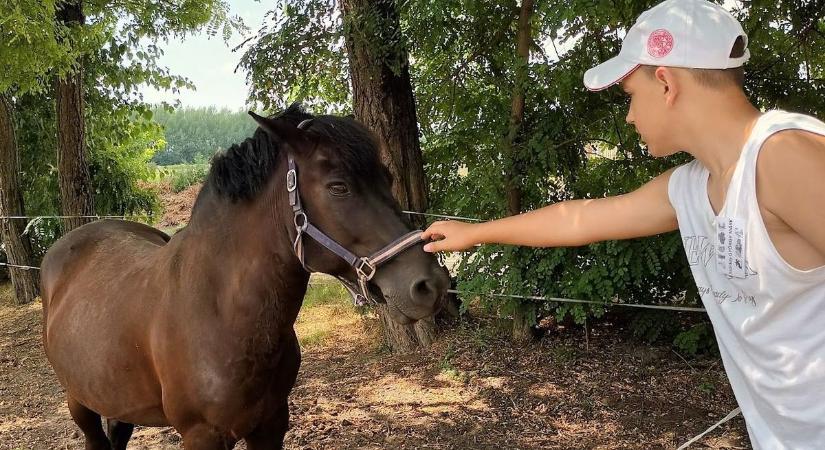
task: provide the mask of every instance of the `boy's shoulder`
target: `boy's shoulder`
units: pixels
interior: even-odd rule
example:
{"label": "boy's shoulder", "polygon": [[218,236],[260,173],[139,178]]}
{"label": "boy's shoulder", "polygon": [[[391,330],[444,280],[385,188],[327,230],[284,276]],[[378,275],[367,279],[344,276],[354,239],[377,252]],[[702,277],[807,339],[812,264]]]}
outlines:
{"label": "boy's shoulder", "polygon": [[784,220],[786,216],[798,214],[798,208],[810,209],[816,207],[815,203],[821,202],[821,196],[825,189],[825,135],[799,129],[787,129],[775,133],[768,137],[760,149],[756,167],[757,189],[761,203]]}
{"label": "boy's shoulder", "polygon": [[[820,153],[825,151],[825,123],[819,119],[813,116],[802,114],[779,111],[771,111],[775,120],[771,125],[776,127],[780,130],[772,133],[769,127],[770,135],[763,144],[760,152],[778,153],[784,150]],[[816,132],[807,130],[818,130]]]}
{"label": "boy's shoulder", "polygon": [[[792,177],[809,172],[813,168],[825,163],[825,135],[820,134],[800,129],[786,129],[775,133],[768,137],[762,145],[757,162],[757,170],[758,176],[779,177]],[[818,173],[821,178],[825,173]],[[793,173],[799,169],[801,172]]]}

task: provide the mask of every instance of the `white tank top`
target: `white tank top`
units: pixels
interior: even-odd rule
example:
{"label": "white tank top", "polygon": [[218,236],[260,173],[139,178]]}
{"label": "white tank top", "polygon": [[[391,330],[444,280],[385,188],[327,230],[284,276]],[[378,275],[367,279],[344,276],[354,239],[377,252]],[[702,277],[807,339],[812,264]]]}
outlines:
{"label": "white tank top", "polygon": [[669,183],[669,198],[676,212],[681,235],[691,269],[703,303],[712,322],[726,372],[746,423],[754,449],[825,449],[825,266],[810,270],[799,270],[791,266],[780,256],[769,237],[757,203],[756,188],[756,163],[759,150],[768,137],[781,130],[798,129],[825,135],[825,124],[812,117],[780,111],[770,111],[759,118],[743,148],[732,177],[724,204],[718,216],[714,214],[707,192],[708,170],[695,160],[678,168],[672,173]]}

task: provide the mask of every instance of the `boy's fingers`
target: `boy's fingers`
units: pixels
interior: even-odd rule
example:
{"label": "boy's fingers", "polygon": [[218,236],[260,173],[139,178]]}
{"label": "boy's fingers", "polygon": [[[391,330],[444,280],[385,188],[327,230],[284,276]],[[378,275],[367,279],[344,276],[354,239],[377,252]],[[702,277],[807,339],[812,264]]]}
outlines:
{"label": "boy's fingers", "polygon": [[432,235],[433,229],[435,225],[435,223],[433,223],[424,230],[422,234],[422,239],[426,240],[427,239]]}
{"label": "boy's fingers", "polygon": [[433,236],[441,234],[437,231],[440,227],[441,222],[435,222],[429,226],[422,234],[422,239],[425,240],[429,239]]}
{"label": "boy's fingers", "polygon": [[424,251],[429,252],[435,252],[442,251],[444,247],[443,242],[444,241],[434,241],[428,243],[423,247]]}

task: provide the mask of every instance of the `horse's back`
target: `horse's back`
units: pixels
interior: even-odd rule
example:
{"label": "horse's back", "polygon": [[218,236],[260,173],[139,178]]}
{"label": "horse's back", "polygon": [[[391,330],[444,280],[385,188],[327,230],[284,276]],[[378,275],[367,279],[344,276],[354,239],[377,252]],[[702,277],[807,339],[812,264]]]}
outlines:
{"label": "horse's back", "polygon": [[168,235],[157,229],[141,223],[118,220],[101,220],[78,227],[65,235],[53,244],[46,254],[41,265],[41,292],[44,308],[47,308],[57,284],[71,280],[80,272],[86,270],[95,270],[95,264],[123,264],[134,257],[146,257],[159,247],[164,245],[171,239]]}

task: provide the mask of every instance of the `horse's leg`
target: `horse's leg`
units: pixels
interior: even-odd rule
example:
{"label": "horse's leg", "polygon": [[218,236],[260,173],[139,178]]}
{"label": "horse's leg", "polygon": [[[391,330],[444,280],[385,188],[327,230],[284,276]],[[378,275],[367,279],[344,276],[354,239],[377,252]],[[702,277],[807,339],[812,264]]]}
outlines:
{"label": "horse's leg", "polygon": [[187,450],[230,450],[234,448],[235,442],[230,440],[213,428],[205,424],[198,424],[187,429],[181,432],[183,440],[183,447]]}
{"label": "horse's leg", "polygon": [[106,419],[107,425],[107,433],[113,450],[125,450],[135,425],[129,423],[123,422],[113,419]]}
{"label": "horse's leg", "polygon": [[285,352],[277,370],[278,375],[274,382],[282,399],[273,401],[273,413],[267,421],[263,423],[244,439],[249,450],[270,449],[282,449],[285,435],[289,427],[289,415],[288,396],[293,387],[296,380],[301,360],[300,347],[293,329],[291,333],[283,343]]}
{"label": "horse's leg", "polygon": [[284,402],[277,410],[270,421],[260,426],[245,438],[248,450],[260,450],[264,449],[269,450],[278,449],[282,449],[285,435],[289,427],[289,416],[288,403]]}
{"label": "horse's leg", "polygon": [[68,408],[71,416],[83,433],[85,438],[85,450],[110,450],[111,448],[109,440],[104,432],[101,421],[100,415],[82,405],[70,396],[67,396]]}

